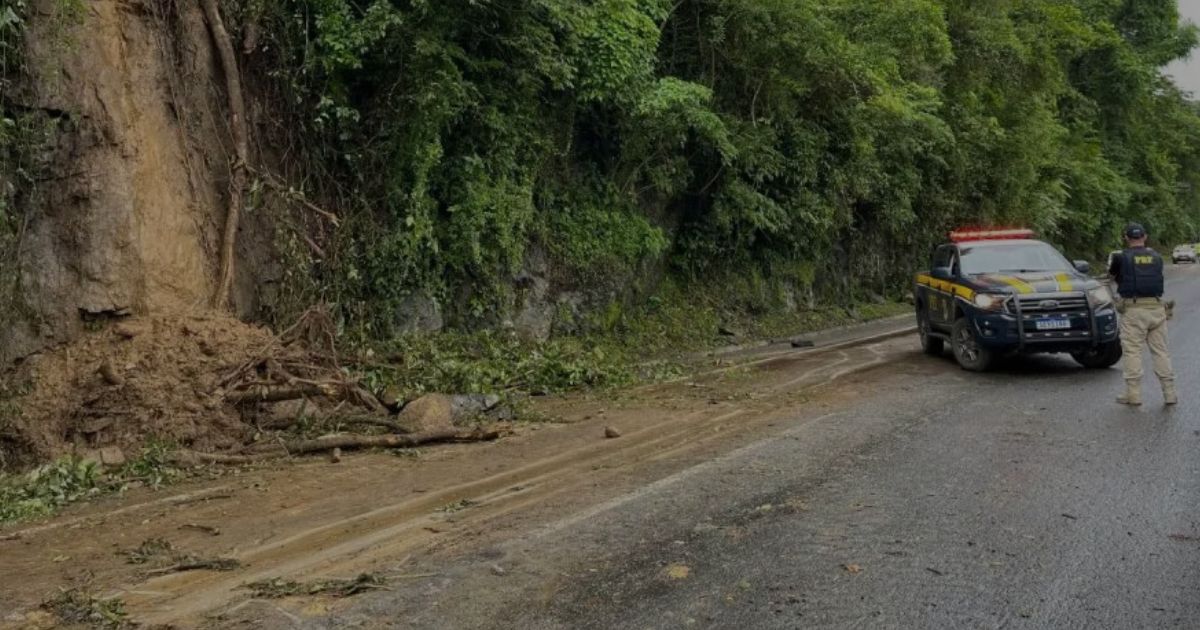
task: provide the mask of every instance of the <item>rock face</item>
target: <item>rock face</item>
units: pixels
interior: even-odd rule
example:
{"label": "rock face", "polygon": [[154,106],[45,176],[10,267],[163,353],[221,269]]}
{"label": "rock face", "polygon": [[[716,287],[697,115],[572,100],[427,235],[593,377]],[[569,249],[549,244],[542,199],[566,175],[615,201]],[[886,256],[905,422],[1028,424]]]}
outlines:
{"label": "rock face", "polygon": [[529,249],[521,272],[513,279],[517,295],[516,310],[513,317],[513,329],[523,339],[534,341],[543,341],[549,338],[554,318],[555,307],[552,301],[551,286],[548,276],[550,267],[544,250],[536,246]]}
{"label": "rock face", "polygon": [[404,334],[440,332],[444,326],[444,320],[440,303],[434,297],[424,294],[414,294],[404,298],[397,307],[395,320],[397,332]]}
{"label": "rock face", "polygon": [[24,319],[0,327],[0,362],[6,363],[48,344],[73,338],[84,328],[83,317],[110,314],[164,312],[202,307],[210,297],[220,228],[224,214],[227,166],[212,156],[226,155],[219,140],[225,136],[224,108],[207,29],[197,3],[178,3],[169,17],[163,4],[149,0],[90,0],[77,23],[64,28],[56,0],[37,0],[30,17],[26,51],[31,77],[14,98],[22,108],[57,120],[58,134],[47,158],[46,183],[27,210],[30,219],[18,263],[23,287]]}

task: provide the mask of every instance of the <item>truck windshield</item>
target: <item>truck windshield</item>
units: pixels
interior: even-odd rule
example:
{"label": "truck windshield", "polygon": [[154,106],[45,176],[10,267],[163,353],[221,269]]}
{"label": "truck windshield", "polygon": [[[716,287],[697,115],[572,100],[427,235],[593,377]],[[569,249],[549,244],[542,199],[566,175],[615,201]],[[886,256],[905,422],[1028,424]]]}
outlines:
{"label": "truck windshield", "polygon": [[1010,243],[987,243],[960,247],[961,265],[962,273],[970,275],[988,273],[1019,273],[1068,271],[1073,269],[1073,265],[1049,244],[1038,242],[1030,242]]}

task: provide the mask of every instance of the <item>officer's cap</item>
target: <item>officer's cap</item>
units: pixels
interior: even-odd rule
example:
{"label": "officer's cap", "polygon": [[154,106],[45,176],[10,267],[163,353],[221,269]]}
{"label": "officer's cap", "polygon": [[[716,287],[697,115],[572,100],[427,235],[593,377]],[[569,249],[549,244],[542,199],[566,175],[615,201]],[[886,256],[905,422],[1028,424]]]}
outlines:
{"label": "officer's cap", "polygon": [[1147,231],[1140,223],[1130,223],[1125,227],[1124,234],[1126,238],[1135,240],[1147,237]]}

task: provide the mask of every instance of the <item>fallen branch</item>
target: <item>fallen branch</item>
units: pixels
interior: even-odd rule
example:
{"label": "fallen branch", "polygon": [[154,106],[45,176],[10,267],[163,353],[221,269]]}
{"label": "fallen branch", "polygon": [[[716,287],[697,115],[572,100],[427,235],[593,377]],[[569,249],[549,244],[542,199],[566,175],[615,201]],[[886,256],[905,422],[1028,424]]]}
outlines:
{"label": "fallen branch", "polygon": [[373,394],[360,386],[354,385],[347,386],[347,398],[369,409],[374,413],[381,415],[386,415],[388,411],[385,405]]}
{"label": "fallen branch", "polygon": [[277,402],[317,396],[331,397],[335,394],[334,386],[311,383],[303,383],[289,386],[259,386],[246,390],[239,390],[225,393],[225,400],[233,404],[242,404],[260,402]]}
{"label": "fallen branch", "polygon": [[372,590],[387,590],[387,579],[373,574],[362,574],[352,579],[329,579],[305,583],[277,578],[244,584],[243,588],[251,590],[254,597],[270,599],[275,599],[300,595],[313,595],[324,594],[336,597],[348,597]]}
{"label": "fallen branch", "polygon": [[192,523],[188,523],[180,526],[180,529],[189,529],[203,532],[208,534],[211,536],[220,536],[221,530],[216,527]]}
{"label": "fallen branch", "polygon": [[497,429],[478,429],[464,433],[452,427],[428,432],[405,435],[370,435],[350,434],[278,443],[262,444],[263,450],[245,455],[238,455],[189,451],[178,451],[172,457],[173,464],[194,465],[202,463],[232,464],[236,465],[256,463],[280,458],[329,451],[335,449],[347,450],[370,448],[410,448],[432,443],[492,441],[500,438],[504,431]]}
{"label": "fallen branch", "polygon": [[216,558],[212,559],[184,559],[171,566],[148,571],[147,575],[152,576],[197,570],[230,571],[238,569],[242,566],[239,560],[228,558]]}
{"label": "fallen branch", "polygon": [[385,428],[399,434],[407,434],[411,432],[409,429],[393,421],[383,417],[365,416],[354,416],[341,419],[337,421],[349,425],[356,425],[375,426]]}
{"label": "fallen branch", "polygon": [[255,172],[268,187],[281,196],[289,200],[297,202],[309,210],[325,218],[335,227],[340,227],[340,218],[334,213],[321,208],[307,199],[302,192],[286,185],[271,174],[256,169]]}
{"label": "fallen branch", "polygon": [[220,500],[233,498],[233,495],[229,494],[206,494],[201,496],[191,497],[182,500],[176,501],[171,504],[174,506],[180,506],[189,504],[214,500]]}
{"label": "fallen branch", "polygon": [[323,427],[342,426],[375,426],[387,429],[395,433],[406,434],[410,432],[407,428],[394,421],[382,416],[342,415],[332,413],[327,415],[300,416],[281,418],[275,418],[258,424],[257,427],[261,430],[276,431],[284,430],[300,424],[305,420],[311,420],[315,425]]}
{"label": "fallen branch", "polygon": [[285,447],[288,453],[295,455],[327,451],[337,447],[343,450],[367,448],[407,448],[435,442],[457,441],[460,437],[460,432],[453,427],[419,434],[403,435],[360,435],[354,434],[334,436],[286,443]]}

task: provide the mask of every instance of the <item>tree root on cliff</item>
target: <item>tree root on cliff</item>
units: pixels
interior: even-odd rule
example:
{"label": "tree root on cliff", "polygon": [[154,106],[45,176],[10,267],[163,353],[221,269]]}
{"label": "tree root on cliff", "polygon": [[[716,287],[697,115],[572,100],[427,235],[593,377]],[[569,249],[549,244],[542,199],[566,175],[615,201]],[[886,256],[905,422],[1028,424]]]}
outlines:
{"label": "tree root on cliff", "polygon": [[228,306],[234,273],[236,240],[247,180],[248,144],[248,127],[246,119],[246,109],[241,77],[231,37],[226,29],[216,0],[199,0],[220,58],[226,81],[227,96],[229,101],[231,130],[234,141],[234,157],[230,169],[230,197],[221,246],[220,267],[217,289],[213,298],[214,307],[222,309]]}

